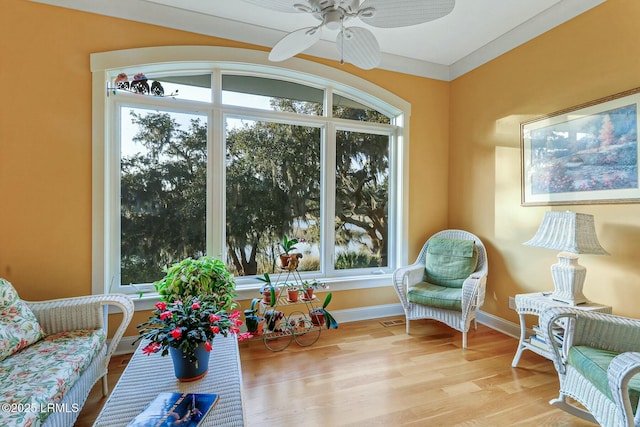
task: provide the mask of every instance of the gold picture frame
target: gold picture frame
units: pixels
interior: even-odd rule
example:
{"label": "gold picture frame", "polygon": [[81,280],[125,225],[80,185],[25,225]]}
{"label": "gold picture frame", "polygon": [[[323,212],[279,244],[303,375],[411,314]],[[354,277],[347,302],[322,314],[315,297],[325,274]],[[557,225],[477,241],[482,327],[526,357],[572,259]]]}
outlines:
{"label": "gold picture frame", "polygon": [[521,123],[521,156],[522,206],[530,206],[617,203],[640,203],[640,192],[638,172],[638,115],[640,111],[640,87],[604,98],[599,99]]}

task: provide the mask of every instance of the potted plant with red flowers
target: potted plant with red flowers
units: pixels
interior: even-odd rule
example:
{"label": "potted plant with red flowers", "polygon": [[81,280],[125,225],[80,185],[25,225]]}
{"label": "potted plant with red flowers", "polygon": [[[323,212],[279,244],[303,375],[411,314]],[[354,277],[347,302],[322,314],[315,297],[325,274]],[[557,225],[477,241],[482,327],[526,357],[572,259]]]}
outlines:
{"label": "potted plant with red flowers", "polygon": [[181,381],[193,381],[204,377],[208,370],[209,357],[215,337],[219,334],[226,337],[229,333],[237,335],[238,339],[242,340],[251,336],[249,333],[241,334],[239,328],[242,323],[239,310],[228,313],[224,310],[219,310],[214,302],[206,300],[201,300],[196,297],[190,297],[182,301],[178,300],[168,303],[163,301],[157,302],[149,320],[137,326],[140,335],[136,341],[143,339],[147,340],[142,352],[149,354],[160,352],[163,357],[170,353],[174,363],[174,371],[177,378]]}

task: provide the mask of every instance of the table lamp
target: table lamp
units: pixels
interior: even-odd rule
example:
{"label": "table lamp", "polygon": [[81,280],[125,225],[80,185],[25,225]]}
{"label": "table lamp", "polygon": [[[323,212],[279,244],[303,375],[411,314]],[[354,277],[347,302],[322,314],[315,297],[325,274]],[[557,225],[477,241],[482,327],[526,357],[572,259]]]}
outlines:
{"label": "table lamp", "polygon": [[524,243],[524,245],[559,250],[558,263],[551,266],[551,272],[554,283],[555,289],[551,296],[555,300],[574,305],[582,304],[588,301],[582,292],[584,280],[586,275],[586,268],[578,264],[578,254],[587,254],[610,255],[601,247],[596,234],[593,215],[572,212],[568,211],[564,212],[549,211],[545,213],[541,225],[532,239]]}

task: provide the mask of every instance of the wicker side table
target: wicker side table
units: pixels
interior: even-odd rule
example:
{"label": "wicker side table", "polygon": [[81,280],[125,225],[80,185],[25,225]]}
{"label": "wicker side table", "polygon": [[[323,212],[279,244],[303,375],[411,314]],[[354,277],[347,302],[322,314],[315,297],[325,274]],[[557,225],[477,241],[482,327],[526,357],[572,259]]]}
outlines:
{"label": "wicker side table", "polygon": [[180,382],[174,376],[171,356],[162,357],[158,354],[145,355],[141,350],[147,343],[141,342],[94,423],[94,427],[124,427],[136,416],[161,392],[215,393],[219,395],[218,402],[201,422],[200,426],[205,427],[222,426],[220,427],[244,426],[244,414],[241,390],[242,386],[242,379],[237,340],[233,334],[226,337],[218,336],[214,339],[209,371],[204,378],[191,382]]}
{"label": "wicker side table", "polygon": [[562,302],[551,299],[551,292],[537,292],[535,293],[519,294],[515,296],[515,300],[516,310],[519,316],[520,326],[520,335],[518,347],[512,363],[512,367],[517,367],[523,351],[528,350],[532,351],[550,360],[552,359],[551,353],[543,348],[537,346],[531,343],[531,337],[527,331],[525,321],[525,314],[533,315],[537,316],[546,309],[552,307],[560,307],[564,306],[578,309],[608,313],[612,313],[612,307],[588,301],[587,303],[581,304],[576,306],[572,306]]}

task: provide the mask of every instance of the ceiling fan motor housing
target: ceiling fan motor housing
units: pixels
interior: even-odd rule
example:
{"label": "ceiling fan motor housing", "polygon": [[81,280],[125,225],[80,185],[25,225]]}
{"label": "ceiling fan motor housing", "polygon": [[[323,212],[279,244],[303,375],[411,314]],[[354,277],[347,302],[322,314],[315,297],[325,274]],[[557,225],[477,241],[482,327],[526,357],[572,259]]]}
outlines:
{"label": "ceiling fan motor housing", "polygon": [[301,4],[297,4],[293,6],[302,11],[310,11],[318,18],[322,20],[322,16],[327,12],[333,10],[340,11],[342,15],[346,16],[351,15],[356,15],[358,11],[360,0],[308,0]]}

